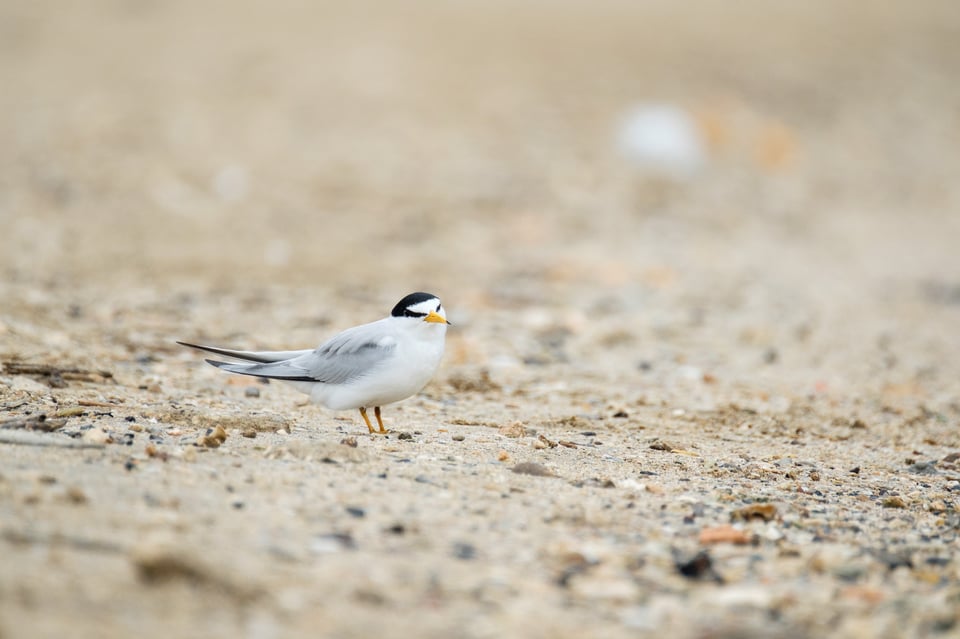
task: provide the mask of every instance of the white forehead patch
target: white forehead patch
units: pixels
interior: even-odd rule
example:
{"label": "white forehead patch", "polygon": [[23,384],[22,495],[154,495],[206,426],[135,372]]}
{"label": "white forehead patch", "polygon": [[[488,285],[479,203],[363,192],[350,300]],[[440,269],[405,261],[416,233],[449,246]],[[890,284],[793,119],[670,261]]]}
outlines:
{"label": "white forehead patch", "polygon": [[445,314],[439,299],[435,298],[432,298],[407,307],[411,311],[417,313],[429,314],[431,312],[436,312],[445,318]]}

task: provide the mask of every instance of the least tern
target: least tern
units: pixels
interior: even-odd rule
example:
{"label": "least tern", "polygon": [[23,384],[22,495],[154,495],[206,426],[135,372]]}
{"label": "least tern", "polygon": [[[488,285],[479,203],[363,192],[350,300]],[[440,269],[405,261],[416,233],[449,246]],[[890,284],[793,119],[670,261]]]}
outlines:
{"label": "least tern", "polygon": [[231,363],[207,359],[208,364],[229,372],[285,381],[310,396],[312,401],[334,410],[358,409],[370,432],[375,432],[367,413],[368,408],[373,407],[380,433],[386,433],[381,417],[381,406],[405,399],[419,392],[432,377],[437,369],[444,350],[446,330],[449,323],[439,298],[430,293],[414,292],[401,299],[392,310],[389,317],[345,330],[313,349],[293,351],[241,351],[177,341],[181,345],[240,360],[246,363]]}

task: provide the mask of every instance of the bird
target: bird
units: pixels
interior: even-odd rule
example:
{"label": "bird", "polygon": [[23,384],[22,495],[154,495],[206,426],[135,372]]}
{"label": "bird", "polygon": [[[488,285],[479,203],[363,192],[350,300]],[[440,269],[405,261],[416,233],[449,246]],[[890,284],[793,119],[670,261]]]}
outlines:
{"label": "bird", "polygon": [[[388,317],[344,330],[313,349],[289,351],[242,351],[178,341],[180,345],[239,360],[237,364],[206,358],[207,363],[228,372],[284,381],[310,396],[311,401],[333,410],[357,409],[371,433],[387,434],[381,416],[381,407],[417,394],[435,374],[444,352],[446,331],[450,323],[439,298],[432,293],[414,292],[403,297],[393,308]],[[367,413],[372,408],[380,430],[375,432]]]}

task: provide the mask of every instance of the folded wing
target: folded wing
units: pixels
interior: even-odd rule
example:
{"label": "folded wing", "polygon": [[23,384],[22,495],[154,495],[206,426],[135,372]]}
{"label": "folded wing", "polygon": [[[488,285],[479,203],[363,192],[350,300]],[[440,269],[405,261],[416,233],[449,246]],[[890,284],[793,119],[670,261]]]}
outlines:
{"label": "folded wing", "polygon": [[252,363],[232,363],[206,359],[208,363],[220,369],[239,374],[289,381],[312,382],[338,384],[363,376],[394,355],[397,343],[393,336],[371,329],[372,323],[346,330],[314,350],[288,351],[242,351],[177,342],[182,345]]}

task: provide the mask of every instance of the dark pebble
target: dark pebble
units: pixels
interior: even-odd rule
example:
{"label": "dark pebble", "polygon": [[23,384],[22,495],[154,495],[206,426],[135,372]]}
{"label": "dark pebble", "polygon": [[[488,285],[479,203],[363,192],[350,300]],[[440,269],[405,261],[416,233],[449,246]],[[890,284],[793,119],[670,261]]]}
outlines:
{"label": "dark pebble", "polygon": [[629,414],[625,411],[621,410],[615,413],[614,413],[613,417],[619,419],[628,418]]}
{"label": "dark pebble", "polygon": [[903,567],[911,569],[914,567],[911,555],[906,552],[890,552],[882,551],[876,555],[877,560],[885,564],[889,570],[893,570],[897,568]]}
{"label": "dark pebble", "polygon": [[462,560],[473,560],[476,556],[476,549],[472,544],[459,542],[454,544],[453,549],[453,556]]}
{"label": "dark pebble", "polygon": [[912,473],[926,475],[936,475],[940,474],[936,467],[936,461],[925,461],[921,462],[917,462],[910,465],[907,470]]}
{"label": "dark pebble", "polygon": [[400,440],[412,440],[414,436],[410,433],[406,432],[401,432],[398,436],[399,441]]}
{"label": "dark pebble", "polygon": [[361,518],[365,517],[365,511],[363,508],[355,507],[346,507],[346,512],[352,516],[356,518]]}
{"label": "dark pebble", "polygon": [[245,388],[244,395],[247,397],[256,398],[260,397],[260,388],[253,386],[249,386]]}
{"label": "dark pebble", "polygon": [[318,535],[318,539],[335,542],[341,549],[347,550],[356,549],[356,543],[353,537],[348,533],[329,533],[329,534]]}
{"label": "dark pebble", "polygon": [[718,574],[713,566],[711,556],[705,551],[700,551],[694,557],[685,560],[675,557],[675,567],[680,574],[690,579],[709,580],[719,583],[723,583],[723,578]]}

